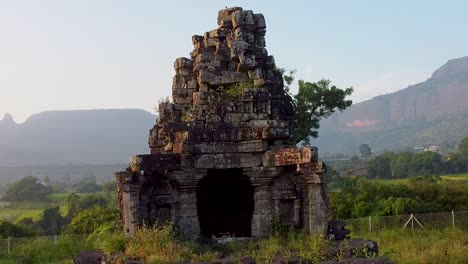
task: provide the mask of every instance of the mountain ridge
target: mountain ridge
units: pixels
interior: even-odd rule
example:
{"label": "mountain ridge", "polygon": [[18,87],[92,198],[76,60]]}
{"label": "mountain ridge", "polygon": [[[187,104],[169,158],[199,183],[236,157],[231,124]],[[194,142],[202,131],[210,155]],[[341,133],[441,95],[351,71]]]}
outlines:
{"label": "mountain ridge", "polygon": [[76,164],[102,164],[127,163],[130,155],[134,153],[145,153],[149,151],[147,141],[149,130],[155,123],[156,116],[144,110],[138,109],[106,109],[102,110],[81,110],[47,111],[32,115],[23,123],[12,126],[0,125],[0,166],[49,165],[65,164],[69,165]]}
{"label": "mountain ridge", "polygon": [[[332,115],[329,119],[322,122],[319,138],[315,140],[319,148],[332,152],[356,152],[357,148],[356,144],[368,143],[363,141],[373,142],[377,150],[396,150],[404,148],[400,142],[404,142],[425,145],[429,145],[437,143],[449,147],[463,136],[463,131],[453,131],[444,135],[443,130],[449,131],[451,127],[467,128],[466,133],[468,133],[468,118],[466,114],[468,110],[468,56],[448,61],[434,72],[426,81],[409,86],[404,89],[389,94],[377,96],[371,99],[354,105],[343,112]],[[333,139],[329,136],[340,137],[344,144],[349,147],[338,148],[335,143],[331,144]],[[412,140],[398,139],[391,135],[391,131],[401,130],[401,134]],[[388,142],[378,134],[386,135],[396,142]],[[428,136],[428,130],[433,131],[434,137]],[[407,135],[405,127],[414,133]],[[374,138],[380,138],[382,142],[375,142]],[[446,127],[440,127],[441,122]],[[441,136],[445,140],[438,140]],[[353,144],[349,142],[358,142]]]}

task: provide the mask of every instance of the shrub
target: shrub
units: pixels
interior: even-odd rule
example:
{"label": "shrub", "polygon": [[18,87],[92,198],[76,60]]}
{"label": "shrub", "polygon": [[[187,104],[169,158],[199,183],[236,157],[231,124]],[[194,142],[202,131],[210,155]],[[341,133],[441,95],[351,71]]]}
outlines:
{"label": "shrub", "polygon": [[105,224],[113,224],[117,222],[118,216],[118,212],[116,208],[103,208],[99,206],[95,206],[95,207],[78,212],[72,219],[69,225],[64,228],[64,233],[73,234],[90,234]]}
{"label": "shrub", "polygon": [[32,240],[23,240],[13,247],[12,254],[4,258],[6,262],[11,260],[11,263],[70,263],[73,257],[78,253],[89,249],[86,246],[84,237],[67,236],[60,236],[55,245],[55,241],[45,238],[36,238]]}
{"label": "shrub", "polygon": [[88,247],[102,250],[104,253],[109,254],[115,252],[124,252],[126,244],[126,240],[121,230],[117,229],[115,224],[111,223],[107,223],[94,230],[94,232],[88,236],[86,243]]}
{"label": "shrub", "polygon": [[174,230],[172,225],[159,226],[155,225],[153,226],[144,226],[136,231],[136,233],[129,241],[127,245],[126,252],[130,256],[145,260],[149,263],[155,263],[178,262],[183,261],[189,258],[193,255],[191,249],[180,244],[178,240],[176,239]]}
{"label": "shrub", "polygon": [[11,237],[29,237],[34,235],[34,233],[32,229],[24,225],[20,224],[15,224],[3,219],[0,219],[0,238],[3,239]]}
{"label": "shrub", "polygon": [[48,195],[52,193],[52,187],[47,187],[42,184],[37,182],[39,180],[35,177],[31,176],[27,176],[10,186],[5,194],[2,198],[3,201],[14,202],[29,201],[33,201],[35,202],[40,201],[44,201],[48,200]]}

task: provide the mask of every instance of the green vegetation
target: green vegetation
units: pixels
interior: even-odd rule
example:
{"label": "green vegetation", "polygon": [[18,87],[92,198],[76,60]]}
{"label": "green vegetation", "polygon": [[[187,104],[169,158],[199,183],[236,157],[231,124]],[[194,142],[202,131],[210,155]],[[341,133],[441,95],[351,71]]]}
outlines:
{"label": "green vegetation", "polygon": [[[87,194],[68,193],[50,195],[50,200],[60,203],[60,208],[67,207],[62,213],[55,207],[50,207],[42,212],[41,216],[38,220],[24,219],[15,224],[6,221],[0,224],[0,232],[5,233],[4,237],[14,237],[32,234],[61,233],[56,245],[53,239],[40,238],[15,241],[10,256],[0,251],[0,263],[70,263],[74,255],[85,250],[100,250],[108,254],[112,253],[122,264],[126,259],[135,257],[150,263],[158,263],[172,261],[196,261],[205,262],[223,258],[229,258],[238,261],[247,256],[253,258],[259,263],[268,263],[277,256],[294,257],[316,262],[322,258],[320,253],[329,243],[316,235],[309,235],[292,231],[288,229],[275,228],[275,233],[270,237],[263,239],[254,239],[214,245],[202,245],[179,239],[176,232],[171,225],[157,226],[145,226],[138,231],[136,236],[126,240],[118,224],[118,213],[110,193]],[[331,204],[334,214],[341,214],[343,219],[371,215],[389,215],[407,212],[447,211],[446,205],[455,210],[466,210],[468,187],[465,183],[468,179],[468,173],[452,176],[447,175],[434,177],[422,176],[396,180],[383,180],[350,179],[344,182],[342,190],[331,194]],[[399,228],[376,233],[365,234],[352,233],[353,237],[364,237],[378,241],[381,252],[397,263],[463,263],[466,259],[465,249],[466,235],[457,230],[429,230],[425,232],[417,230],[413,233],[407,230],[401,232]],[[106,190],[113,192],[115,186],[109,185]],[[62,235],[81,233],[85,235]],[[352,208],[347,212],[346,207]]]}
{"label": "green vegetation", "polygon": [[19,181],[10,186],[5,194],[2,198],[3,201],[12,202],[37,201],[47,201],[48,197],[52,192],[52,188],[44,186],[43,184],[36,182],[38,181],[37,177],[29,176],[23,178]]}
{"label": "green vegetation", "polygon": [[330,194],[331,217],[335,219],[346,219],[373,216],[383,216],[416,213],[430,213],[454,211],[463,211],[468,210],[468,186],[466,183],[466,178],[461,175],[457,175],[458,181],[450,178],[449,176],[418,176],[403,180],[394,181],[390,180],[370,180],[363,178],[345,180],[342,189]]}
{"label": "green vegetation", "polygon": [[[102,185],[107,192],[87,194],[66,193],[56,193],[46,196],[45,202],[24,202],[25,198],[29,199],[29,194],[23,194],[24,191],[34,187],[40,190],[48,189],[52,189],[41,184],[33,177],[26,177],[9,187],[7,194],[11,197],[16,197],[16,201],[8,203],[3,203],[0,208],[0,215],[7,218],[2,220],[0,231],[0,237],[22,237],[26,235],[31,236],[58,235],[65,233],[92,233],[100,224],[104,224],[111,221],[115,223],[118,217],[115,201],[115,183]],[[37,197],[37,193],[40,193],[42,198],[42,192],[38,192],[31,196]]]}
{"label": "green vegetation", "polygon": [[406,178],[410,176],[431,175],[435,175],[447,173],[451,174],[458,173],[468,172],[468,136],[461,141],[458,152],[450,153],[444,157],[438,153],[429,151],[425,151],[418,153],[405,152],[399,153],[387,152],[373,158],[368,161],[369,177],[386,179],[393,178]]}
{"label": "green vegetation", "polygon": [[0,239],[4,239],[10,237],[30,237],[34,235],[33,231],[28,227],[24,225],[20,224],[14,224],[6,220],[0,220]]}
{"label": "green vegetation", "polygon": [[415,264],[444,263],[451,264],[468,263],[468,253],[467,246],[468,236],[466,231],[448,228],[443,230],[432,230],[428,231],[420,230],[411,231],[398,229],[387,230],[376,233],[354,234],[354,236],[363,237],[377,241],[379,246],[380,255],[389,257],[394,263],[403,264]]}
{"label": "green vegetation", "polygon": [[242,96],[245,88],[258,88],[260,87],[254,85],[253,80],[249,79],[248,81],[237,83],[235,83],[225,87],[220,87],[221,94],[225,96],[230,99],[240,99]]}
{"label": "green vegetation", "polygon": [[[314,138],[318,136],[319,123],[321,119],[326,118],[337,111],[342,111],[351,106],[352,101],[346,99],[353,93],[353,88],[340,89],[333,85],[331,85],[331,81],[323,79],[315,83],[298,80],[299,89],[297,95],[292,95],[292,101],[295,107],[295,112],[297,123],[297,128],[295,132],[293,141],[296,144],[302,141],[304,145],[310,145],[310,137]],[[255,85],[250,78],[248,81],[238,83],[225,87],[220,87],[221,93],[231,99],[239,99],[242,95],[245,88],[258,88],[262,85]],[[282,76],[285,83],[286,94],[290,94],[290,87],[294,80],[294,70],[288,70],[281,68],[276,68],[277,74]]]}
{"label": "green vegetation", "polygon": [[107,223],[111,223],[118,219],[118,208],[108,208],[99,206],[95,206],[88,209],[83,210],[79,210],[72,218],[70,223],[65,227],[64,233],[73,234],[90,234],[96,231],[102,226]]}
{"label": "green vegetation", "polygon": [[297,132],[296,130],[294,137],[294,141],[296,144],[303,141],[304,145],[310,145],[310,137],[314,138],[318,136],[319,123],[322,118],[326,118],[338,110],[342,111],[351,106],[352,101],[346,99],[353,93],[353,88],[347,88],[343,90],[331,85],[331,81],[323,79],[315,83],[308,82],[301,80],[298,81],[299,89],[298,93],[292,97],[296,108]]}
{"label": "green vegetation", "polygon": [[24,218],[28,218],[36,220],[40,218],[42,211],[53,204],[49,203],[41,202],[17,202],[15,203],[6,203],[0,204],[0,214],[6,218],[12,221],[17,221]]}
{"label": "green vegetation", "polygon": [[125,253],[129,256],[145,260],[148,263],[156,263],[196,261],[205,262],[227,257],[236,261],[240,261],[242,257],[252,257],[259,263],[270,263],[272,259],[278,256],[290,257],[293,256],[306,260],[313,261],[317,261],[321,258],[320,252],[328,243],[317,235],[310,235],[292,231],[276,233],[270,237],[263,239],[254,239],[234,242],[226,244],[213,245],[207,248],[196,244],[192,242],[179,241],[171,225],[162,226],[144,227],[138,230],[135,236],[127,242]]}
{"label": "green vegetation", "polygon": [[72,263],[73,257],[79,253],[91,249],[86,243],[86,236],[61,236],[56,240],[44,238],[26,239],[19,241],[12,241],[12,243],[18,243],[12,247],[11,254],[9,255],[4,252],[0,252],[0,264],[29,263],[42,263],[46,264],[51,263]]}
{"label": "green vegetation", "polygon": [[359,148],[360,153],[363,158],[367,159],[371,157],[372,156],[372,152],[370,146],[367,144],[361,144]]}

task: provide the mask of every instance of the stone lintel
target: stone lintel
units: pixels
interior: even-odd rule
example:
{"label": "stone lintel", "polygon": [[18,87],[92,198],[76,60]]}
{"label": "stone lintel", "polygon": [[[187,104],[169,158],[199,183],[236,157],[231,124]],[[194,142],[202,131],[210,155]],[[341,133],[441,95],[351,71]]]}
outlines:
{"label": "stone lintel", "polygon": [[220,169],[243,168],[256,167],[262,165],[262,153],[225,153],[221,154],[203,154],[195,156],[195,165],[197,169],[207,169],[211,168]]}
{"label": "stone lintel", "polygon": [[221,142],[199,143],[185,143],[183,147],[183,152],[196,154],[211,153],[217,154],[222,153],[235,153],[258,152],[263,152],[267,150],[268,145],[267,141],[257,140],[249,140],[251,141],[233,142]]}
{"label": "stone lintel", "polygon": [[267,167],[285,166],[290,165],[309,163],[312,157],[312,151],[310,148],[298,147],[294,147],[294,148],[274,150],[266,151],[263,157],[263,165]]}

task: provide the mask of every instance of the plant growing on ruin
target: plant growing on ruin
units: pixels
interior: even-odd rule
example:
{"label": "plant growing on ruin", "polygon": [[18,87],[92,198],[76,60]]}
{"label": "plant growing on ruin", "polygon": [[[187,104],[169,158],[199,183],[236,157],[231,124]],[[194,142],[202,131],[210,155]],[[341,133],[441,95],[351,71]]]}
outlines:
{"label": "plant growing on ruin", "polygon": [[191,117],[190,111],[184,108],[182,109],[181,110],[181,120],[182,122],[186,122],[190,121]]}
{"label": "plant growing on ruin", "polygon": [[240,99],[242,96],[243,92],[245,88],[260,88],[257,86],[255,86],[253,80],[249,79],[249,80],[242,82],[236,83],[226,86],[220,87],[221,94],[230,99]]}

